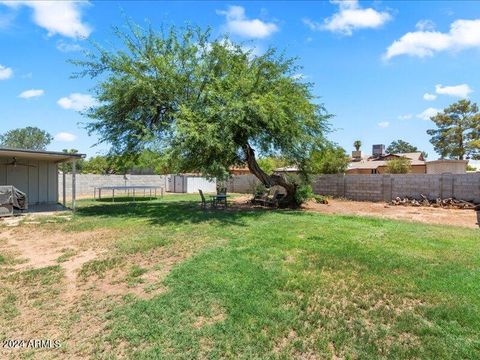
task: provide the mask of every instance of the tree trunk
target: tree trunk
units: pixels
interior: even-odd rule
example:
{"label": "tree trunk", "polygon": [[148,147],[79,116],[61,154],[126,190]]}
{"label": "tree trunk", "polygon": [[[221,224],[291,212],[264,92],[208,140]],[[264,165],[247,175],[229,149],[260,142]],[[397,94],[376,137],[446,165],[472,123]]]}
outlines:
{"label": "tree trunk", "polygon": [[284,175],[279,175],[275,174],[271,175],[266,174],[260,167],[257,162],[255,157],[255,153],[252,147],[247,143],[244,147],[244,151],[247,165],[251,173],[255,175],[267,188],[274,186],[280,186],[284,188],[286,192],[286,196],[280,201],[279,205],[283,207],[292,207],[297,206],[297,203],[295,197],[297,186],[296,184],[289,183]]}

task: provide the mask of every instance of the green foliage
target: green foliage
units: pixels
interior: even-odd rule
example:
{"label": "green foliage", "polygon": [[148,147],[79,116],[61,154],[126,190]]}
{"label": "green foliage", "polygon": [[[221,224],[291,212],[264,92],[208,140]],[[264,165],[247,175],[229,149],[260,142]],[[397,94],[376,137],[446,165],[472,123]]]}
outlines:
{"label": "green foliage", "polygon": [[313,174],[333,174],[344,173],[348,166],[350,160],[346,153],[344,149],[338,146],[332,145],[322,150],[313,152],[310,161],[310,172]]}
{"label": "green foliage", "polygon": [[0,135],[0,146],[5,147],[22,149],[35,150],[45,150],[46,148],[51,142],[53,138],[49,133],[36,127],[32,127],[28,127],[15,129],[8,131],[2,135]]}
{"label": "green foliage", "polygon": [[273,156],[268,156],[270,157],[263,157],[258,159],[258,163],[261,168],[265,173],[270,174],[274,173],[274,170],[277,168],[288,166],[288,162],[285,159]]}
{"label": "green foliage", "polygon": [[259,182],[255,184],[253,191],[253,195],[266,193],[268,190],[263,183]]}
{"label": "green foliage", "polygon": [[[403,140],[399,139],[399,140],[394,141],[388,146],[386,150],[387,154],[399,154],[406,153],[419,152],[418,148]],[[422,151],[422,155],[425,160],[428,156],[427,152]]]}
{"label": "green foliage", "polygon": [[328,196],[322,195],[314,195],[313,198],[317,203],[322,204],[328,204]]}
{"label": "green foliage", "polygon": [[89,158],[91,159],[86,160],[82,170],[83,173],[98,174],[114,174],[121,173],[121,169],[117,165],[112,159],[112,157],[108,156],[103,156],[100,155]]}
{"label": "green foliage", "polygon": [[441,112],[431,118],[437,127],[436,129],[430,129],[426,132],[433,137],[429,140],[433,145],[436,152],[440,154],[443,158],[463,159],[468,156],[476,159],[480,158],[480,114],[477,104],[465,99],[452,104]]}
{"label": "green foliage", "polygon": [[387,161],[386,172],[386,173],[395,174],[405,174],[410,172],[411,170],[411,160],[405,157],[401,157],[399,158],[398,158]]}
{"label": "green foliage", "polygon": [[315,197],[312,187],[310,184],[303,184],[299,186],[298,186],[297,190],[295,194],[295,198],[297,205],[300,205],[307,201]]}
{"label": "green foliage", "polygon": [[362,147],[362,142],[360,140],[356,140],[353,145],[356,151],[360,151],[361,145]]}
{"label": "green foliage", "polygon": [[158,33],[151,29],[145,30],[130,24],[130,34],[116,32],[123,43],[121,50],[110,51],[98,46],[97,52],[84,61],[73,61],[83,69],[77,75],[98,78],[96,92],[100,105],[87,111],[86,115],[91,118],[88,130],[99,134],[101,141],[112,144],[112,152],[125,154],[138,153],[153,143],[168,151],[169,163],[178,164],[177,171],[195,171],[222,179],[228,176],[228,167],[245,163],[247,148],[254,148],[264,154],[279,154],[295,164],[302,164],[312,151],[324,143],[324,135],[330,115],[317,102],[311,91],[312,85],[292,76],[299,70],[293,59],[288,59],[271,49],[261,56],[256,56],[239,44],[234,44],[228,39],[213,39],[208,31],[188,26],[183,31],[172,27],[169,31]]}
{"label": "green foliage", "polygon": [[149,149],[146,149],[138,154],[118,155],[97,155],[81,163],[81,173],[104,174],[123,174],[127,173],[142,174],[166,174],[175,172],[175,168],[169,164],[167,157],[162,154]]}
{"label": "green foliage", "polygon": [[468,171],[472,172],[477,171],[477,168],[472,166],[473,165],[467,164],[466,171]]}
{"label": "green foliage", "polygon": [[394,141],[387,147],[386,152],[389,154],[406,153],[417,152],[418,148],[403,140],[399,139],[399,140]]}
{"label": "green foliage", "polygon": [[[69,161],[59,164],[59,170],[66,173],[71,173],[72,171],[72,163]],[[79,173],[84,173],[83,169],[85,165],[85,159],[77,159],[76,162],[76,172]],[[78,153],[78,149],[63,149],[62,151],[66,153],[72,154],[76,154]]]}

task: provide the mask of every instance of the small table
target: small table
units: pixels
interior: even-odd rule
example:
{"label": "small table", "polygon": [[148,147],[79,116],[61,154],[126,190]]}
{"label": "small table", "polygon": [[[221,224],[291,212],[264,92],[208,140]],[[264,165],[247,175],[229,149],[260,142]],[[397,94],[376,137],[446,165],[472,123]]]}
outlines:
{"label": "small table", "polygon": [[221,202],[223,202],[225,206],[226,209],[227,205],[227,198],[231,195],[222,194],[218,194],[216,195],[210,195],[210,197],[213,201],[213,205],[216,209],[218,203]]}

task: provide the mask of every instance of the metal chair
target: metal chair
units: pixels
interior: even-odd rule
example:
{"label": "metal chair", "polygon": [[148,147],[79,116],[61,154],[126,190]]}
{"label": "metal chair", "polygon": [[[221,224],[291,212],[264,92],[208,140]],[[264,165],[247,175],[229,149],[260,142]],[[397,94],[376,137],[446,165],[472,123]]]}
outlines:
{"label": "metal chair", "polygon": [[211,207],[215,207],[214,200],[213,198],[211,201],[207,201],[204,195],[202,190],[200,189],[198,190],[201,197],[201,205],[203,210],[206,210],[207,208],[208,203],[212,204],[211,205]]}

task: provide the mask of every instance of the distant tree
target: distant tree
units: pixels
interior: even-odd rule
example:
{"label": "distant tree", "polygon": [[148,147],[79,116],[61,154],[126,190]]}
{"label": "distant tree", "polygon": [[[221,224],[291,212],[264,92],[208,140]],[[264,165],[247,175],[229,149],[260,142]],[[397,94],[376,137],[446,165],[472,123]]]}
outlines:
{"label": "distant tree", "polygon": [[417,152],[418,148],[403,140],[399,139],[399,140],[394,141],[387,147],[386,152],[389,154],[406,153]]}
{"label": "distant tree", "polygon": [[320,151],[314,152],[310,160],[311,166],[310,172],[314,174],[335,174],[344,173],[346,170],[350,161],[344,149],[338,146],[331,145]]}
{"label": "distant tree", "polygon": [[386,172],[386,173],[395,174],[405,174],[410,172],[411,170],[411,160],[405,157],[400,157],[387,161]]}
{"label": "distant tree", "polygon": [[477,104],[465,99],[452,104],[442,112],[430,118],[438,128],[427,130],[427,134],[432,136],[430,141],[433,145],[436,152],[440,154],[442,158],[450,158],[463,160],[465,157],[480,158],[480,114]]}
{"label": "distant tree", "polygon": [[[418,148],[403,140],[399,139],[399,140],[394,141],[388,146],[386,150],[387,154],[393,154],[406,153],[419,152]],[[428,156],[427,152],[422,151],[422,155],[425,160]]]}
{"label": "distant tree", "polygon": [[275,169],[277,168],[284,167],[288,166],[288,162],[283,158],[278,157],[274,156],[269,156],[265,157],[261,157],[258,159],[258,163],[261,169],[266,173],[270,175],[273,174]]}
{"label": "distant tree", "polygon": [[92,157],[81,164],[81,173],[104,174],[146,173],[152,172],[155,174],[166,174],[178,172],[168,163],[168,159],[165,155],[149,149],[147,149],[138,154],[124,155],[99,155]]}
{"label": "distant tree", "polygon": [[361,145],[362,147],[362,142],[360,140],[356,140],[353,145],[356,150],[356,151],[360,151]]}
{"label": "distant tree", "polygon": [[0,145],[4,147],[23,149],[34,150],[45,150],[46,148],[51,142],[53,138],[49,133],[36,127],[27,127],[23,128],[20,128],[9,131],[0,136]]}
{"label": "distant tree", "polygon": [[[59,169],[63,172],[67,173],[71,173],[72,171],[72,163],[69,161],[62,163],[59,165]],[[81,173],[83,172],[83,168],[85,164],[85,160],[83,159],[78,159],[74,162],[76,163],[76,171],[77,173]],[[79,150],[75,149],[63,149],[62,151],[66,153],[73,154],[77,154]]]}
{"label": "distant tree", "polygon": [[328,128],[329,115],[312,92],[312,85],[292,76],[299,71],[295,59],[289,59],[272,49],[259,56],[226,38],[213,39],[208,31],[188,26],[181,30],[174,28],[160,32],[131,25],[129,33],[116,32],[124,44],[116,50],[110,51],[100,46],[83,61],[73,61],[82,68],[78,75],[100,79],[96,91],[99,105],[87,110],[85,114],[93,120],[88,126],[89,131],[98,133],[101,141],[110,143],[114,153],[138,153],[155,141],[170,149],[169,156],[180,170],[200,172],[207,176],[225,178],[231,166],[244,165],[267,187],[278,185],[285,189],[286,195],[281,202],[282,206],[298,205],[295,196],[298,184],[290,182],[283,174],[266,174],[258,164],[256,153],[282,155],[302,170],[312,151],[321,148],[327,141],[324,136]]}
{"label": "distant tree", "polygon": [[98,174],[121,174],[122,172],[115,160],[112,157],[97,155],[85,161],[82,171],[83,173]]}

